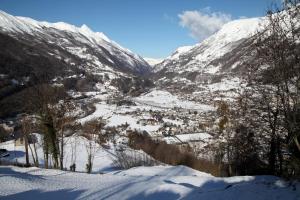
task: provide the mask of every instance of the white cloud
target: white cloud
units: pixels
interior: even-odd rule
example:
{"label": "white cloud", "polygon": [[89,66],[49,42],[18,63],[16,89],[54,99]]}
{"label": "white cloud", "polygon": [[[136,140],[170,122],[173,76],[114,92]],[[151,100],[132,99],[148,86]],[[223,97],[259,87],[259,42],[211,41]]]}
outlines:
{"label": "white cloud", "polygon": [[206,8],[201,11],[185,11],[178,15],[180,22],[179,22],[182,27],[187,28],[190,30],[190,35],[194,38],[200,41],[201,41],[214,33],[219,30],[222,26],[223,25],[228,22],[231,21],[231,15],[220,12],[212,12],[211,13],[210,8]]}

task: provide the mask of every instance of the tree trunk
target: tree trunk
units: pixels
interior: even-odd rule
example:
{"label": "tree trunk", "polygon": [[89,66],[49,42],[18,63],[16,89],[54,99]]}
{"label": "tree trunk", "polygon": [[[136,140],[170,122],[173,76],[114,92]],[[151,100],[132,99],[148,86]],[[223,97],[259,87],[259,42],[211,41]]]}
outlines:
{"label": "tree trunk", "polygon": [[36,148],[35,142],[33,143],[34,151],[34,152],[36,160],[35,166],[38,167],[39,167],[39,160]]}
{"label": "tree trunk", "polygon": [[273,131],[271,138],[270,145],[269,160],[269,170],[272,175],[276,174],[275,173],[275,169],[276,155],[276,151],[275,136],[274,132]]}
{"label": "tree trunk", "polygon": [[279,175],[282,175],[283,171],[283,157],[281,149],[281,143],[279,135],[277,138],[277,155],[279,162]]}
{"label": "tree trunk", "polygon": [[26,162],[26,167],[29,167],[30,166],[29,159],[28,143],[28,139],[27,135],[24,135],[25,150]]}
{"label": "tree trunk", "polygon": [[59,152],[58,145],[59,147],[57,140],[55,129],[54,130],[52,119],[50,119],[48,123],[45,125],[47,130],[46,131],[48,135],[48,139],[47,141],[48,143],[50,148],[50,152],[52,156],[53,160],[53,166],[54,168],[58,168],[59,164],[59,157],[58,159]]}
{"label": "tree trunk", "polygon": [[92,169],[92,156],[90,153],[88,156],[88,161],[86,167],[87,173],[91,173]]}
{"label": "tree trunk", "polygon": [[63,128],[61,131],[61,136],[60,151],[60,169],[63,170],[63,165],[64,151],[64,141]]}
{"label": "tree trunk", "polygon": [[44,141],[44,165],[47,170],[49,167],[49,163],[48,165],[49,161],[49,153],[48,148],[49,148],[47,143],[46,142],[48,141]]}
{"label": "tree trunk", "polygon": [[[226,145],[226,151],[228,163],[228,175],[231,176],[233,175],[232,164],[232,160],[230,154],[230,145],[228,142]],[[228,139],[229,137],[229,133],[227,133],[227,141],[230,139]]]}
{"label": "tree trunk", "polygon": [[300,151],[300,144],[296,135],[294,138],[294,141],[297,147],[298,151]]}
{"label": "tree trunk", "polygon": [[35,167],[36,165],[36,159],[34,155],[32,147],[29,145],[28,145],[31,153],[34,165]]}

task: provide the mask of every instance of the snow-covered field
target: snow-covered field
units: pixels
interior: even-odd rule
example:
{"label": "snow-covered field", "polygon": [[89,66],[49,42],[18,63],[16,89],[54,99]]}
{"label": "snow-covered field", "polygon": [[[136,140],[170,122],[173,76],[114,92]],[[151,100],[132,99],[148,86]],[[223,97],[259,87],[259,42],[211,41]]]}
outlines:
{"label": "snow-covered field", "polygon": [[227,200],[231,199],[258,200],[268,199],[287,200],[296,200],[300,198],[300,185],[296,184],[290,185],[276,177],[268,176],[248,176],[225,178],[217,178],[207,174],[199,172],[183,166],[173,166],[138,167],[123,171],[112,172],[105,174],[96,174],[74,173],[65,171],[41,169],[37,168],[20,168],[8,166],[2,166],[0,169],[0,199],[62,199],[66,200],[71,199],[128,199],[133,200],[148,199],[159,200],[184,199]]}
{"label": "snow-covered field", "polygon": [[[170,136],[164,137],[164,140],[169,144],[183,143],[194,142],[198,141],[199,142],[203,142],[203,145],[206,141],[207,142],[213,137],[207,133],[203,132],[201,133],[183,134],[174,135]],[[198,145],[200,145],[199,143]]]}
{"label": "snow-covered field", "polygon": [[212,136],[208,134],[203,132],[204,133],[198,133],[188,134],[184,134],[176,135],[176,137],[178,137],[181,141],[185,142],[192,141],[196,141],[200,140],[201,141],[205,141],[211,138]]}
{"label": "snow-covered field", "polygon": [[[149,116],[145,115],[139,116],[131,114],[125,114],[128,113],[133,112],[137,110],[147,110],[147,111],[151,110],[151,107],[147,106],[133,106],[129,107],[125,106],[118,106],[102,102],[95,105],[96,109],[95,112],[85,117],[78,120],[78,121],[82,123],[82,124],[88,121],[99,118],[106,120],[106,126],[109,127],[118,126],[126,124],[128,124],[130,129],[135,130],[146,131],[151,134],[152,132],[157,131],[160,127],[162,125],[143,125],[137,122],[140,120],[149,118]],[[181,122],[175,121],[173,120],[174,123],[179,123]]]}
{"label": "snow-covered field", "polygon": [[193,110],[197,110],[203,112],[214,110],[214,107],[207,105],[194,102],[193,101],[181,100],[176,96],[166,91],[160,90],[153,90],[151,92],[133,99],[135,100],[134,101],[141,104],[146,105],[163,108],[180,108]]}

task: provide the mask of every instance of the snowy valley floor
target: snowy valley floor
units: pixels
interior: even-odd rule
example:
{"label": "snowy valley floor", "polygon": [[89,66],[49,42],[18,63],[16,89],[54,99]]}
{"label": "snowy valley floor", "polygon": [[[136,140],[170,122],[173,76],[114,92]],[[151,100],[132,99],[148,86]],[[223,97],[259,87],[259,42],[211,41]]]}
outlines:
{"label": "snowy valley floor", "polygon": [[199,172],[183,166],[166,166],[144,167],[138,167],[127,170],[110,172],[106,174],[95,174],[77,173],[55,170],[50,170],[35,168],[21,168],[9,166],[0,166],[0,199],[62,199],[66,200],[71,199],[129,199],[133,200],[146,199],[164,200],[173,199],[199,199],[212,200],[244,199],[251,200],[274,199],[290,200],[291,199],[300,199],[300,184],[294,184],[291,185],[274,176],[246,176],[226,178],[220,178],[214,177],[208,174]]}

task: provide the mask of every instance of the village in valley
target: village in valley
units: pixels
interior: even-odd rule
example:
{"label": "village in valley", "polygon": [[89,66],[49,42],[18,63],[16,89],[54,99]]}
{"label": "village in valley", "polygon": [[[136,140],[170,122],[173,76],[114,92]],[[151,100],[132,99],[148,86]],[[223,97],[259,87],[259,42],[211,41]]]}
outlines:
{"label": "village in valley", "polygon": [[[214,135],[212,131],[215,119],[214,115],[215,111],[215,107],[201,104],[187,100],[180,100],[175,96],[166,91],[159,91],[155,90],[134,98],[122,98],[116,95],[108,97],[101,92],[89,93],[89,102],[92,98],[90,109],[73,111],[84,117],[77,118],[77,123],[82,123],[94,119],[101,119],[105,125],[102,130],[103,135],[109,135],[110,139],[119,145],[126,144],[128,134],[134,132],[138,132],[146,135],[157,141],[164,141],[169,144],[174,144],[185,150],[190,149],[202,151],[212,140]],[[11,128],[9,121],[2,121],[1,128],[5,131],[14,139],[16,145],[24,145],[24,141],[20,130]],[[78,98],[79,94],[76,95],[77,99],[85,100],[81,98]],[[156,102],[163,98],[162,103]]]}

